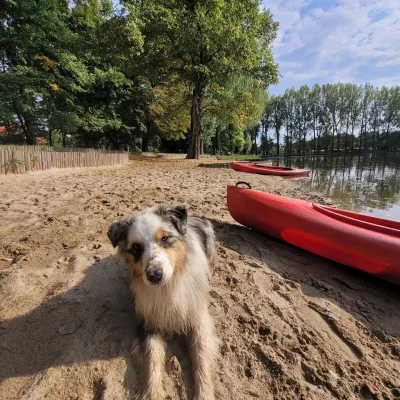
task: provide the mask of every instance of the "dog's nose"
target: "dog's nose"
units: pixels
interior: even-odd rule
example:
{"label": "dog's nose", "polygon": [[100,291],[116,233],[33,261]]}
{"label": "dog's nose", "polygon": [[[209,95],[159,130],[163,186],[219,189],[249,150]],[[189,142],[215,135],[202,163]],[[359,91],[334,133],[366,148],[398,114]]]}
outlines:
{"label": "dog's nose", "polygon": [[155,284],[159,283],[162,279],[163,275],[163,271],[162,268],[157,268],[147,271],[146,275],[148,280],[152,283]]}

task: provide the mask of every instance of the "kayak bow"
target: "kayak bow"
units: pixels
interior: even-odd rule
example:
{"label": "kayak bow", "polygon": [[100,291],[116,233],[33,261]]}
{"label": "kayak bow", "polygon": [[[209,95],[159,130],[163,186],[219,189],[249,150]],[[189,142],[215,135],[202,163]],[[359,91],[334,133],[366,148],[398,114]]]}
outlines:
{"label": "kayak bow", "polygon": [[236,221],[252,229],[285,241],[291,244],[332,260],[364,271],[390,281],[400,283],[400,223],[392,221],[341,210],[304,201],[229,185],[227,191],[227,200],[229,212]]}
{"label": "kayak bow", "polygon": [[242,172],[252,173],[266,175],[288,176],[307,175],[311,171],[304,169],[296,169],[287,167],[275,166],[265,166],[261,164],[252,164],[236,162],[231,164],[231,167],[235,170]]}

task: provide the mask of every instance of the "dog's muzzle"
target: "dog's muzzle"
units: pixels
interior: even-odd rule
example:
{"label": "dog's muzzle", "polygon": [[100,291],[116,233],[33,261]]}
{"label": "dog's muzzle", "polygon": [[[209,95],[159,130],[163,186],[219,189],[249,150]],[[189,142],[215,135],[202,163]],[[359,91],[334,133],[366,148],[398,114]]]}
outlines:
{"label": "dog's muzzle", "polygon": [[158,267],[154,268],[153,268],[146,271],[146,276],[148,280],[151,284],[158,284],[162,281],[163,277],[163,272],[162,268]]}

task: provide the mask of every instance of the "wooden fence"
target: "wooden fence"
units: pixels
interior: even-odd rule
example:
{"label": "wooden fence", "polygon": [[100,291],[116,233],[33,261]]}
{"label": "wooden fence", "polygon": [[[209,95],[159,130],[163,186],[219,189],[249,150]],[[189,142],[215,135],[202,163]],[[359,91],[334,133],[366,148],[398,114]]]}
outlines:
{"label": "wooden fence", "polygon": [[51,152],[73,152],[94,153],[121,154],[129,153],[129,152],[104,149],[83,148],[69,147],[59,147],[39,145],[38,146],[18,145],[0,145],[0,151],[27,151],[32,152],[30,151]]}
{"label": "wooden fence", "polygon": [[128,153],[118,153],[112,154],[88,152],[61,152],[39,151],[24,151],[2,150],[0,147],[0,175],[10,174],[8,173],[21,174],[29,171],[42,170],[53,168],[86,167],[111,166],[124,163],[128,161]]}

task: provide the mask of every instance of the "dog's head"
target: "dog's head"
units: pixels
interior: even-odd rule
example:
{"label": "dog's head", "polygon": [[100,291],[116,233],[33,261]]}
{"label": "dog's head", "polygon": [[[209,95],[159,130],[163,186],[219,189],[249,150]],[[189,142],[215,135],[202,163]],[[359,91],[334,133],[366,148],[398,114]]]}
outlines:
{"label": "dog's head", "polygon": [[180,206],[174,207],[162,205],[148,209],[129,219],[120,221],[111,225],[108,232],[108,236],[114,247],[118,247],[121,254],[129,263],[132,267],[136,276],[142,278],[145,283],[151,286],[166,284],[174,274],[182,271],[185,261],[185,240],[187,225],[187,213],[185,208]]}

